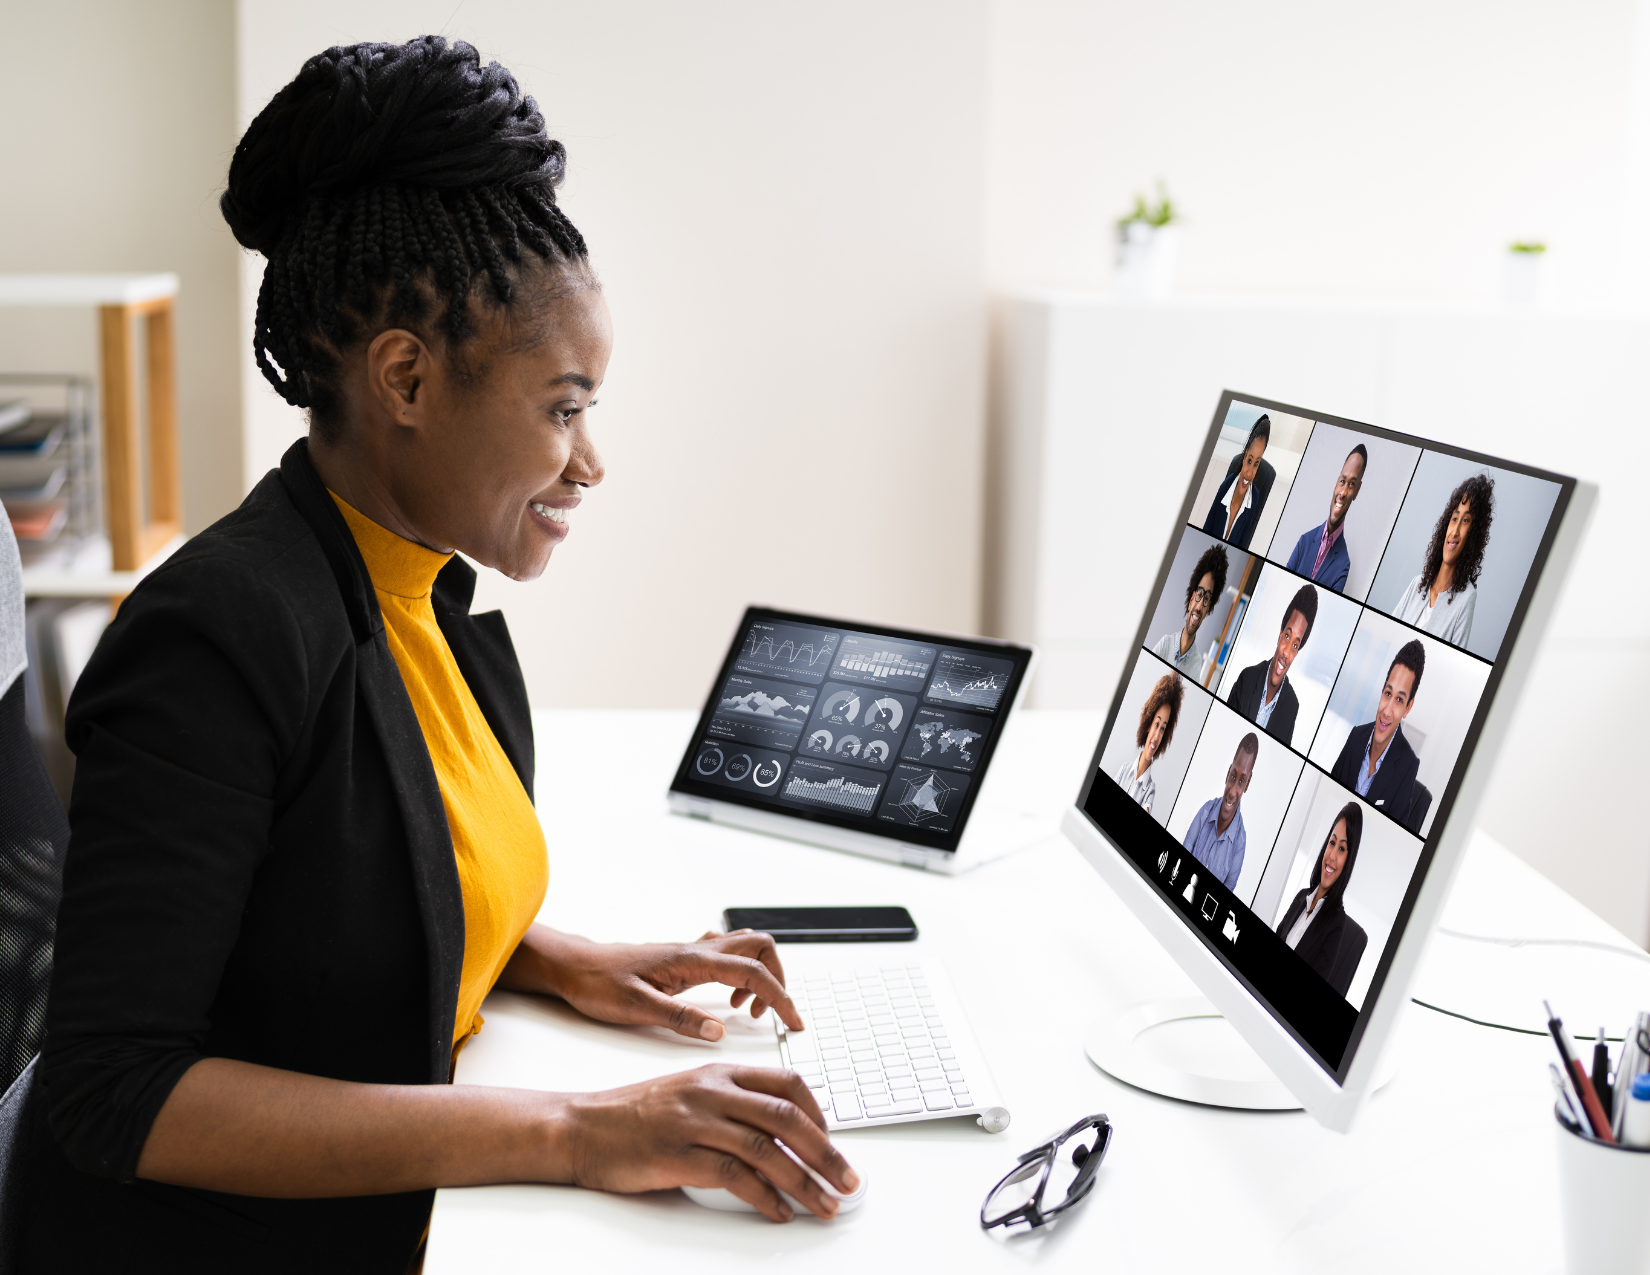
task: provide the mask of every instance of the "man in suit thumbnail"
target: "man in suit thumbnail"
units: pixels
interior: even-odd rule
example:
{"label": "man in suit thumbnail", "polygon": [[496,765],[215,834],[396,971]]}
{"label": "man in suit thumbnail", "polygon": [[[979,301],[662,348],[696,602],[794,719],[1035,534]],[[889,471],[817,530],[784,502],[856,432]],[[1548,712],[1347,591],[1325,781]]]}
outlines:
{"label": "man in suit thumbnail", "polygon": [[1230,890],[1234,890],[1242,870],[1246,849],[1246,834],[1241,814],[1241,801],[1251,783],[1259,748],[1258,737],[1252,731],[1241,738],[1226,776],[1221,795],[1206,802],[1193,817],[1183,840],[1184,848],[1209,869]]}
{"label": "man in suit thumbnail", "polygon": [[1367,469],[1367,449],[1360,442],[1348,454],[1333,487],[1328,517],[1324,523],[1301,535],[1286,564],[1287,569],[1307,577],[1337,593],[1343,592],[1350,570],[1350,555],[1343,535],[1346,516],[1361,489]]}
{"label": "man in suit thumbnail", "polygon": [[1242,669],[1228,696],[1228,705],[1286,745],[1291,744],[1299,706],[1298,698],[1288,680],[1289,670],[1309,636],[1317,613],[1318,597],[1314,587],[1308,583],[1298,590],[1290,601],[1272,658]]}
{"label": "man in suit thumbnail", "polygon": [[1374,721],[1352,729],[1331,771],[1330,777],[1406,827],[1420,762],[1417,755],[1402,734],[1402,724],[1411,711],[1424,673],[1425,651],[1419,640],[1411,640],[1396,653],[1383,686]]}

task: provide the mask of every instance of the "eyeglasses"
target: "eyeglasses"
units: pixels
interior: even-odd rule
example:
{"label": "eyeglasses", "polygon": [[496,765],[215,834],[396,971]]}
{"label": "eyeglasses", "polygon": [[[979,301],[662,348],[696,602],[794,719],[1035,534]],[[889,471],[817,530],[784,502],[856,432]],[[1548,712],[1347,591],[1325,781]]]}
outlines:
{"label": "eyeglasses", "polygon": [[[1112,1128],[1105,1114],[1087,1116],[1056,1137],[1020,1156],[1016,1167],[993,1188],[981,1209],[980,1222],[984,1230],[1023,1222],[1034,1228],[1040,1228],[1083,1200],[1092,1191],[1097,1171],[1111,1142]],[[1054,1202],[1046,1208],[1045,1198]]]}
{"label": "eyeglasses", "polygon": [[1211,607],[1215,599],[1215,595],[1209,590],[1200,587],[1194,590],[1193,596],[1194,600],[1199,601],[1206,607]]}

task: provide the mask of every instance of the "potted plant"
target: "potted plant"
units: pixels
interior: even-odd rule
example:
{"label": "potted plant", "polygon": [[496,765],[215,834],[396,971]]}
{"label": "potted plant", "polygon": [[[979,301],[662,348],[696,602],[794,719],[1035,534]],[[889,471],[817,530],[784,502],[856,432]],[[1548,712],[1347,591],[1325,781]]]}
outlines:
{"label": "potted plant", "polygon": [[1158,182],[1158,200],[1153,204],[1142,194],[1137,194],[1132,210],[1116,222],[1117,249],[1115,282],[1119,292],[1142,297],[1161,297],[1172,291],[1178,246],[1179,215],[1162,182]]}
{"label": "potted plant", "polygon": [[1503,271],[1503,300],[1508,305],[1533,306],[1539,304],[1541,288],[1541,265],[1547,246],[1541,241],[1515,241],[1509,245]]}

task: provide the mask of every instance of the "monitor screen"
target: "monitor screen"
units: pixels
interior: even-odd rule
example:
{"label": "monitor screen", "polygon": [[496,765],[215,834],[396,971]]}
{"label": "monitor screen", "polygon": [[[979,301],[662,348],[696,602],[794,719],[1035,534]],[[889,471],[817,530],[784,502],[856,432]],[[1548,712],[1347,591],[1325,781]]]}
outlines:
{"label": "monitor screen", "polygon": [[1031,649],[998,642],[855,624],[755,607],[745,612],[672,785],[671,791],[758,808],[936,850],[955,850],[1029,665]]}
{"label": "monitor screen", "polygon": [[1371,426],[1227,393],[1198,461],[1077,804],[1203,944],[1335,1079],[1342,1082],[1432,857],[1573,488],[1572,479]]}

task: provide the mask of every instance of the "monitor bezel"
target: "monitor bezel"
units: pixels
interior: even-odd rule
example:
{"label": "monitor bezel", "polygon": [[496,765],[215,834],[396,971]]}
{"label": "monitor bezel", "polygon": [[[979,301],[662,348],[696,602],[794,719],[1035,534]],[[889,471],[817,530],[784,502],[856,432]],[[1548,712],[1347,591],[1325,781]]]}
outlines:
{"label": "monitor bezel", "polygon": [[1161,594],[1228,411],[1235,401],[1553,482],[1560,490],[1461,748],[1461,759],[1435,803],[1437,812],[1400,907],[1338,1067],[1332,1067],[1241,973],[1228,964],[1209,936],[1191,926],[1160,894],[1156,885],[1086,810],[1089,794],[1099,780],[1101,755],[1122,707],[1133,659],[1126,659],[1081,789],[1063,824],[1068,837],[1113,886],[1175,958],[1317,1118],[1332,1127],[1346,1128],[1371,1078],[1413,972],[1469,838],[1476,809],[1561,584],[1591,512],[1597,488],[1572,478],[1512,460],[1228,389],[1220,397],[1130,648],[1131,657],[1143,649],[1156,598]]}
{"label": "monitor bezel", "polygon": [[[699,801],[715,802],[797,823],[867,837],[887,844],[891,853],[901,846],[953,858],[963,839],[1009,719],[1017,707],[1035,658],[1034,648],[998,639],[907,628],[754,605],[747,607],[727,647],[726,654],[709,689],[692,736],[670,784],[669,793]],[[891,826],[752,798],[736,790],[694,779],[690,766],[713,716],[719,693],[738,660],[743,636],[754,622],[771,622],[887,636],[894,639],[967,650],[1013,661],[1013,674],[997,710],[988,712],[996,724],[982,751],[958,816],[949,833],[927,833],[919,828]]]}

